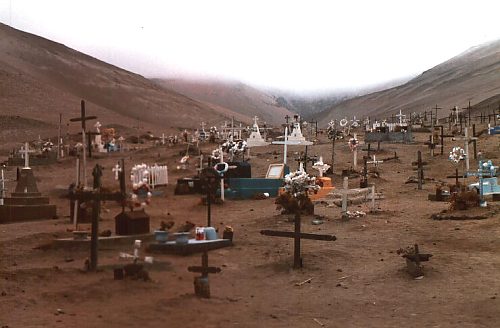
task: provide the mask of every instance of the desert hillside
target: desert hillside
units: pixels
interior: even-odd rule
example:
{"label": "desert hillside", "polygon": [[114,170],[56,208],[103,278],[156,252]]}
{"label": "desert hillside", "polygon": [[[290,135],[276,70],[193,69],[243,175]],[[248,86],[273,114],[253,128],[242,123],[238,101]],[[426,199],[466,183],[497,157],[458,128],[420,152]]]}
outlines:
{"label": "desert hillside", "polygon": [[[163,131],[186,127],[196,128],[202,120],[215,124],[237,114],[227,109],[213,108],[171,90],[166,89],[141,76],[106,63],[55,42],[0,24],[0,120],[4,123],[8,122],[0,134],[0,141],[5,142],[13,141],[13,132],[16,140],[31,139],[39,135],[43,137],[54,136],[59,120],[59,113],[63,114],[64,126],[71,117],[79,116],[81,99],[87,100],[87,114],[96,115],[103,125],[117,124],[133,127]],[[69,129],[77,129],[77,124],[71,123]],[[26,128],[27,122],[34,122]]]}
{"label": "desert hillside", "polygon": [[318,119],[325,125],[330,119],[354,115],[360,116],[385,117],[401,110],[406,113],[427,110],[436,105],[443,108],[439,111],[438,116],[448,116],[450,108],[454,106],[465,107],[470,100],[473,105],[500,94],[500,40],[474,47],[451,59],[424,72],[420,75],[404,84],[396,87],[347,100],[334,106],[318,115]]}
{"label": "desert hillside", "polygon": [[203,80],[171,79],[154,79],[157,83],[167,88],[188,96],[201,102],[229,109],[248,117],[258,116],[261,120],[274,125],[283,123],[286,115],[293,116],[293,114],[285,105],[280,103],[277,98],[265,92],[239,82],[225,81]]}

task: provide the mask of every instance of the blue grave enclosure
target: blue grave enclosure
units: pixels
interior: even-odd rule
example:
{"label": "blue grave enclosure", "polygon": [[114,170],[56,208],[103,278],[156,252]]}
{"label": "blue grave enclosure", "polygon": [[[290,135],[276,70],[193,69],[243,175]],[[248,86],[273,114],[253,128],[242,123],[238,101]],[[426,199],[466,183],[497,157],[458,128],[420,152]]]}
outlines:
{"label": "blue grave enclosure", "polygon": [[488,134],[492,135],[496,135],[500,134],[500,126],[493,126],[495,127],[490,127],[488,130]]}
{"label": "blue grave enclosure", "polygon": [[[276,197],[280,188],[284,185],[284,178],[230,178],[225,180],[225,184],[227,187],[224,191],[225,197],[229,199],[250,199],[257,195],[268,193],[270,197]],[[284,164],[282,177],[283,176],[289,173],[289,167]],[[220,190],[218,190],[216,194],[220,194]]]}

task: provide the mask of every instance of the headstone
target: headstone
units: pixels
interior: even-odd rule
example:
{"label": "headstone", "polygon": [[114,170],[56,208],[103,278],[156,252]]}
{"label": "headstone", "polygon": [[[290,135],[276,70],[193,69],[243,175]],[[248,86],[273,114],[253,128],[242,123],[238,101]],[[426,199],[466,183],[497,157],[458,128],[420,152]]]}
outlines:
{"label": "headstone", "polygon": [[52,219],[56,217],[56,206],[49,204],[49,197],[42,197],[41,193],[38,190],[35,177],[31,168],[26,167],[20,170],[19,179],[17,183],[15,191],[10,195],[12,197],[4,198],[3,205],[0,205],[0,223],[33,220],[41,220]]}

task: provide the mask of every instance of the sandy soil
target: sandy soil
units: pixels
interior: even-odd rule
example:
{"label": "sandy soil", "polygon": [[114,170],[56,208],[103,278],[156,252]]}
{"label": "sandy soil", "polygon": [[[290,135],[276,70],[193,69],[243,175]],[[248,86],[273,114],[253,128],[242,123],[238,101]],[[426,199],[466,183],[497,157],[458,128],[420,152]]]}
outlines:
{"label": "sandy soil", "polygon": [[[311,225],[311,217],[303,217],[302,231],[337,235],[335,242],[303,241],[304,268],[292,270],[293,240],[259,235],[261,229],[293,230],[293,225],[275,209],[274,199],[235,201],[227,201],[213,209],[213,222],[216,227],[233,226],[235,230],[235,246],[210,252],[209,263],[221,267],[222,273],[210,276],[211,300],[194,297],[193,274],[187,271],[187,266],[200,264],[200,254],[186,256],[154,255],[156,262],[149,268],[152,281],[113,280],[112,266],[126,263],[117,258],[120,251],[132,252],[132,248],[101,249],[99,253],[99,270],[96,274],[82,271],[89,250],[54,249],[49,246],[55,237],[70,236],[69,202],[59,197],[73,180],[75,159],[67,158],[52,166],[34,168],[40,191],[51,196],[51,202],[57,204],[59,220],[5,224],[0,226],[0,327],[321,327],[427,327],[500,327],[500,203],[490,202],[487,209],[470,209],[459,215],[485,214],[485,220],[435,221],[429,217],[448,208],[448,203],[427,201],[427,194],[434,192],[436,182],[429,181],[418,191],[416,184],[404,184],[409,175],[415,175],[411,165],[419,149],[428,163],[426,177],[453,183],[445,177],[455,171],[446,155],[432,158],[423,142],[428,135],[418,134],[419,143],[408,145],[382,144],[383,151],[377,155],[379,159],[390,156],[395,150],[401,159],[382,163],[379,169],[381,177],[369,179],[386,198],[377,202],[378,212],[361,218],[341,221],[339,207],[316,206],[316,214],[325,216],[323,225]],[[173,196],[174,183],[177,177],[194,175],[194,167],[186,173],[173,169],[183,145],[132,152],[125,155],[127,167],[140,162],[163,162],[169,164],[171,185],[166,188],[166,196],[155,198],[147,211],[152,217],[152,230],[170,213],[179,225],[187,219],[203,225],[206,221],[206,208],[200,204],[200,195]],[[425,263],[425,278],[416,281],[407,273],[404,259],[396,254],[396,249],[419,243],[422,252],[434,254],[431,261]],[[263,176],[269,163],[280,162],[283,148],[270,146],[253,150],[252,169],[253,176]],[[345,141],[336,150],[334,185],[341,185],[338,173],[351,165],[352,158]],[[500,157],[498,136],[482,136],[477,147],[498,164]],[[114,186],[112,167],[122,154],[114,154],[89,161],[91,166],[98,162],[105,167],[104,186]],[[117,205],[107,202],[100,226],[101,230],[114,227],[113,217],[120,212]],[[330,158],[330,145],[325,138],[322,144],[311,147],[310,153]],[[368,205],[358,205],[351,209],[368,210]],[[351,187],[359,186],[359,179],[352,179]],[[294,284],[310,278],[311,282],[298,286]],[[11,191],[15,184],[10,182],[7,186]],[[445,154],[453,144],[447,143]],[[206,144],[207,151],[214,147]]]}

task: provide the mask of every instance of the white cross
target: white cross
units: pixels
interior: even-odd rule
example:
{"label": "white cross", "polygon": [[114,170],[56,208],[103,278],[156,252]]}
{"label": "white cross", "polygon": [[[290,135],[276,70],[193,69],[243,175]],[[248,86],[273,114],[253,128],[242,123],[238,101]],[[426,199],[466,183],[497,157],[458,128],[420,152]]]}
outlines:
{"label": "white cross", "polygon": [[395,116],[399,118],[399,124],[402,125],[403,125],[403,119],[406,118],[406,115],[402,114],[401,108],[399,114],[398,114]]}
{"label": "white cross", "polygon": [[96,129],[99,134],[100,132],[100,127],[103,125],[98,121],[97,121],[94,126]]}
{"label": "white cross", "polygon": [[315,165],[311,166],[315,169],[319,171],[319,177],[323,177],[324,172],[328,170],[330,167],[330,165],[323,163],[323,159],[320,155],[319,161],[313,164]]}
{"label": "white cross", "polygon": [[119,174],[122,170],[119,164],[117,163],[112,170],[114,172],[115,176],[115,180],[118,180],[119,178]]}
{"label": "white cross", "polygon": [[372,160],[367,162],[367,164],[374,164],[375,168],[376,166],[377,168],[379,163],[383,163],[383,161],[382,160],[378,161],[377,162],[376,157],[377,156],[373,155],[373,159]]}
{"label": "white cross", "polygon": [[23,156],[25,160],[25,164],[24,168],[29,168],[29,153],[32,153],[36,151],[29,149],[29,145],[28,142],[26,142],[24,148],[23,146],[19,152],[24,155]]}
{"label": "white cross", "polygon": [[465,133],[464,137],[458,137],[453,139],[465,140],[464,141],[465,160],[466,168],[467,173],[470,169],[470,165],[469,158],[470,158],[469,153],[469,143],[474,140],[476,140],[479,138],[475,137],[470,137],[468,133],[468,129],[469,128],[465,127]]}

